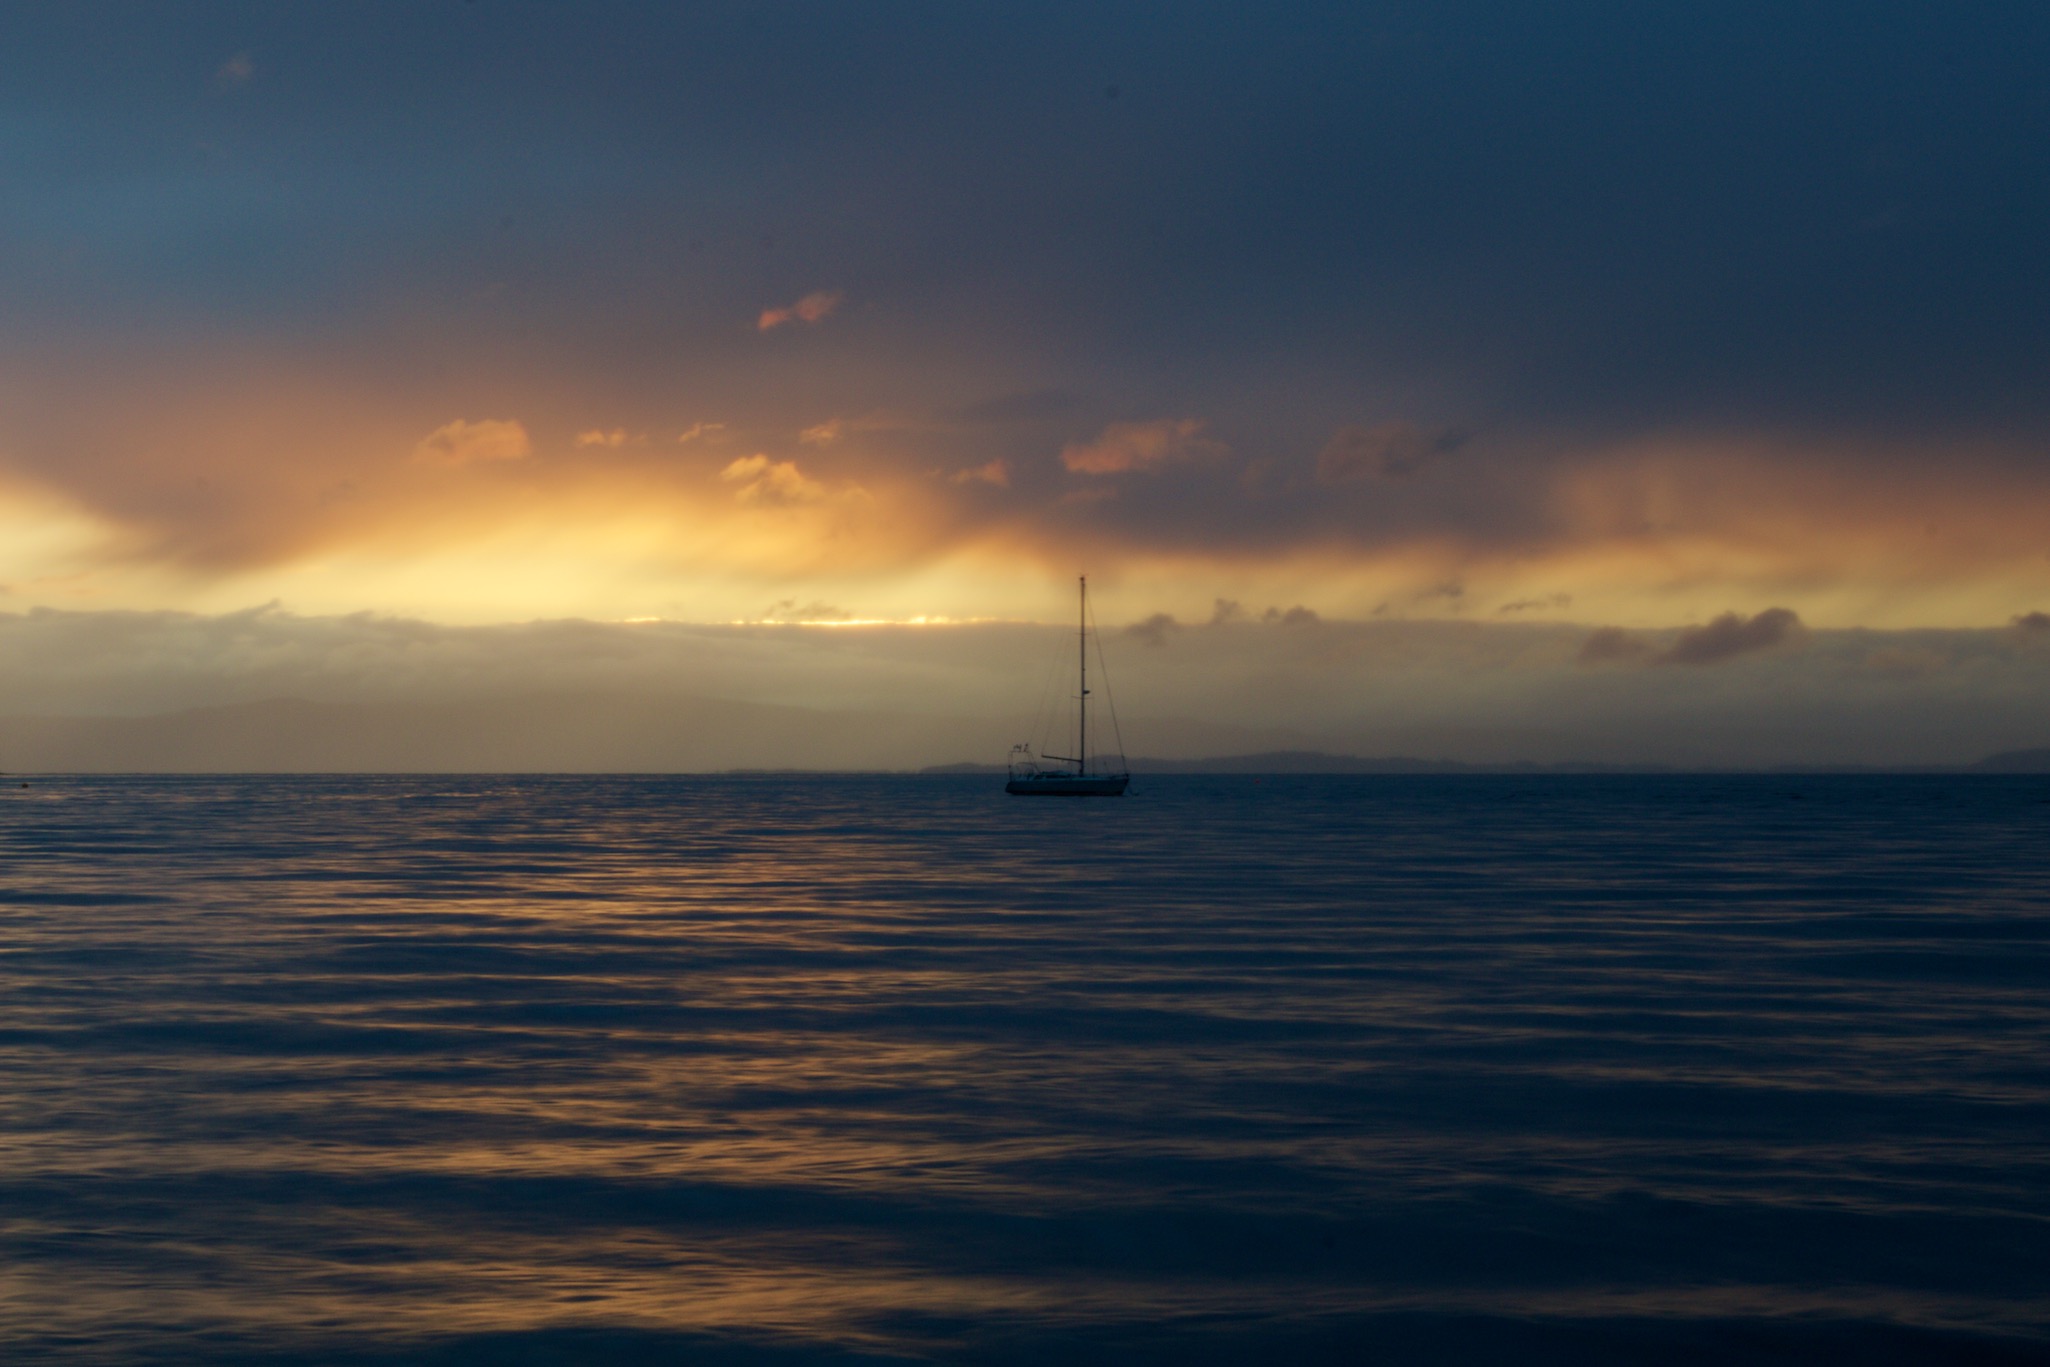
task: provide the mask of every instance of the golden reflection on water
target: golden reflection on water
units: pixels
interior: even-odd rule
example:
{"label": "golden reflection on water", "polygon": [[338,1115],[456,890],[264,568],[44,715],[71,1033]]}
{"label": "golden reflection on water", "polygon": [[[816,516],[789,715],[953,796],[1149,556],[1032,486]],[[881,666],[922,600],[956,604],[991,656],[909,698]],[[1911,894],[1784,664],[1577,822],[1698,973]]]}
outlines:
{"label": "golden reflection on water", "polygon": [[[345,1335],[432,1338],[591,1323],[904,1347],[905,1317],[1052,1325],[1366,1317],[1403,1311],[1561,1319],[1825,1319],[2036,1336],[2050,1321],[2022,1267],[2050,1217],[2050,1170],[2033,1121],[2050,1114],[2050,1012],[2040,996],[2040,869],[2012,859],[2045,824],[2036,806],[1956,813],[1940,839],[1881,801],[1844,797],[1837,843],[1791,853],[1738,793],[1700,829],[1645,830],[1641,793],[1481,822],[1458,789],[1315,788],[1259,811],[1157,797],[1082,826],[1069,811],[1021,811],[953,786],[910,821],[872,808],[920,789],[841,783],[217,781],[79,784],[47,826],[10,829],[0,943],[0,1341],[238,1332],[275,1345]],[[1919,885],[1902,873],[1921,841],[1948,862]],[[1855,881],[1879,838],[1894,858],[1882,881]],[[1958,842],[1985,846],[1985,869],[1959,881]],[[1035,853],[1044,840],[1079,850],[1056,868]],[[1959,1270],[1928,1274],[1931,1238]]]}
{"label": "golden reflection on water", "polygon": [[871,1326],[897,1316],[1037,1322],[1055,1326],[1203,1323],[1224,1315],[1302,1322],[1404,1312],[1558,1320],[1687,1322],[1835,1320],[1992,1334],[2050,1317],[2050,1296],[2021,1300],[1861,1288],[1719,1283],[1668,1287],[1586,1286],[1555,1290],[1380,1286],[1293,1280],[1283,1288],[1241,1278],[1144,1279],[1051,1273],[1022,1278],[954,1274],[918,1263],[890,1264],[888,1251],[860,1244],[836,1249],[734,1240],[679,1241],[627,1232],[603,1241],[490,1236],[488,1250],[450,1245],[433,1230],[396,1225],[376,1232],[403,1256],[296,1257],[266,1252],[243,1259],[218,1245],[134,1246],[136,1266],[97,1273],[89,1288],[40,1268],[0,1269],[0,1328],[33,1328],[36,1338],[93,1337],[111,1326],[176,1326],[183,1335],[227,1330],[280,1346],[352,1331],[399,1342],[586,1325],[792,1338],[830,1345],[902,1350],[902,1338]]}

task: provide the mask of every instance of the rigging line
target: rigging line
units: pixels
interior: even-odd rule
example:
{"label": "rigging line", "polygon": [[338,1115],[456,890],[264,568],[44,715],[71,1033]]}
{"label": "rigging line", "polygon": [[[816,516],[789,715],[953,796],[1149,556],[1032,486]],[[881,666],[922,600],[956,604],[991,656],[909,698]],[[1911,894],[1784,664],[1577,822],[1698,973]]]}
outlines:
{"label": "rigging line", "polygon": [[1113,726],[1121,770],[1129,771],[1128,758],[1124,751],[1115,705],[1114,693],[1109,682],[1108,672],[1102,649],[1102,632],[1097,628],[1093,604],[1088,609],[1090,626],[1094,628],[1099,658],[1099,672]]}
{"label": "rigging line", "polygon": [[1043,753],[1048,749],[1052,726],[1063,718],[1053,715],[1061,710],[1053,699],[1066,659],[1061,652],[1053,652],[1043,669],[1042,682],[1027,739],[1037,753]]}

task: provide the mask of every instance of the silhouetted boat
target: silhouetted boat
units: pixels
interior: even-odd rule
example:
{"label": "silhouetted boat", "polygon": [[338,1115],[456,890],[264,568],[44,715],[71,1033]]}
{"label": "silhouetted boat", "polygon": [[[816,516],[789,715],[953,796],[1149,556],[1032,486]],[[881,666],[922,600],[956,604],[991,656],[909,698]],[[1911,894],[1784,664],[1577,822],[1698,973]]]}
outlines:
{"label": "silhouetted boat", "polygon": [[[1078,674],[1075,756],[1061,756],[1034,752],[1030,743],[1012,746],[1006,792],[1013,795],[1074,796],[1123,796],[1131,779],[1119,743],[1118,770],[1092,772],[1088,739],[1088,688],[1087,659],[1089,628],[1086,576],[1079,577]],[[1047,762],[1074,766],[1070,768],[1048,768]],[[1099,667],[1103,672],[1099,644]]]}

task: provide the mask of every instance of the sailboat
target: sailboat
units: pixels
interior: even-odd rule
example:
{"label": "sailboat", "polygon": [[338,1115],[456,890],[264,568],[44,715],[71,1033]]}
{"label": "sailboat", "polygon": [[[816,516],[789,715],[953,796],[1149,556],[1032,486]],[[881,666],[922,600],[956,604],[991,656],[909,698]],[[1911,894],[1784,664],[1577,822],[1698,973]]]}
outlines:
{"label": "sailboat", "polygon": [[[1031,743],[1012,746],[1006,792],[1013,795],[1078,796],[1123,796],[1130,780],[1120,744],[1116,771],[1091,772],[1088,719],[1088,702],[1092,692],[1088,686],[1087,657],[1090,636],[1086,575],[1079,577],[1078,684],[1074,756],[1034,753]],[[1101,653],[1099,643],[1099,673],[1103,673]],[[1113,705],[1112,718],[1115,732],[1115,710]],[[1072,767],[1048,767],[1049,763]]]}

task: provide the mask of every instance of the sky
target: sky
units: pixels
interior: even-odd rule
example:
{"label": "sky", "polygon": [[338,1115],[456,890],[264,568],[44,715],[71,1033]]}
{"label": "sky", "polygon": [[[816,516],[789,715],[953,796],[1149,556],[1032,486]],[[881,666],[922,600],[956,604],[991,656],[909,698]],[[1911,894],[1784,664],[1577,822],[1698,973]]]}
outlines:
{"label": "sky", "polygon": [[[538,622],[683,632],[723,665],[667,666],[635,687],[836,707],[881,677],[900,700],[976,688],[1000,715],[1017,689],[1005,628],[1061,621],[1085,571],[1140,716],[1354,742],[1641,755],[1891,754],[2047,741],[2036,618],[2050,606],[2050,82],[2050,12],[2038,6],[1505,4],[1091,5],[446,3],[78,4],[0,13],[0,638],[40,642],[29,672],[90,681],[59,697],[0,689],[0,708],[144,711],[230,700],[285,683],[218,644],[246,628],[337,643],[363,623],[477,642]],[[1275,642],[1321,634],[1365,659],[1328,677],[1334,703],[1274,710]],[[1802,720],[1840,662],[1876,659],[1839,684],[1895,700],[1847,732]],[[141,624],[225,652],[182,674],[112,650]],[[588,669],[570,644],[559,661],[515,651],[491,688]],[[746,664],[801,628],[771,684]],[[422,700],[459,686],[461,671],[415,680]]]}

